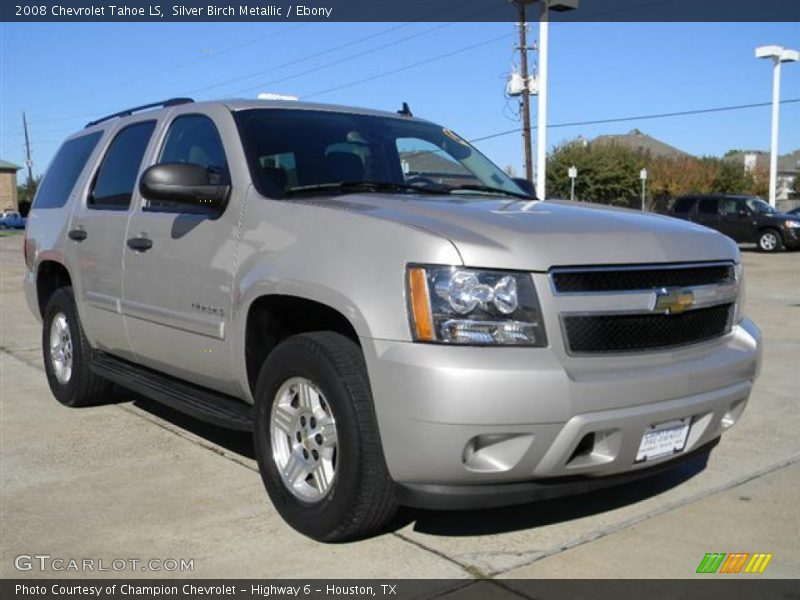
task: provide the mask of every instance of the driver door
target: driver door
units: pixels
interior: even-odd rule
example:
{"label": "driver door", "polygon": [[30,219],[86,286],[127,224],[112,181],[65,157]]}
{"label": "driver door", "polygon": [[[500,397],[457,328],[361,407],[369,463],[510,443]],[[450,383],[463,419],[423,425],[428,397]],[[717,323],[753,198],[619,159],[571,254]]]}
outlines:
{"label": "driver door", "polygon": [[753,237],[752,232],[753,228],[752,223],[753,219],[749,209],[742,199],[732,198],[722,198],[720,202],[719,210],[720,214],[720,223],[719,230],[730,238],[739,243],[752,241]]}
{"label": "driver door", "polygon": [[[162,201],[153,201],[140,197],[137,209],[131,216],[128,226],[124,259],[123,302],[126,326],[132,348],[141,364],[185,380],[225,393],[235,393],[237,389],[232,372],[230,324],[235,247],[241,190],[247,186],[234,187],[228,203],[221,214],[215,209],[197,209]],[[231,117],[211,108],[206,115],[191,111],[175,115],[169,120],[159,149],[155,153],[154,163],[188,163],[200,165],[229,183],[227,152],[215,122]]]}

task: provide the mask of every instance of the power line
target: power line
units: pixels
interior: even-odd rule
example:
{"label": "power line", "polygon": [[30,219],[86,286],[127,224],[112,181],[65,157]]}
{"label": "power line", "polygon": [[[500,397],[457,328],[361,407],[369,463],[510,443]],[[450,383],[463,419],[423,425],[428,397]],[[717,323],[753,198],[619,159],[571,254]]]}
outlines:
{"label": "power line", "polygon": [[[315,52],[281,64],[272,66],[268,68],[184,92],[181,95],[190,95],[269,73],[289,67],[345,49],[410,26],[418,24],[413,22],[408,22],[384,29],[367,36],[350,41],[319,52]],[[378,47],[372,48],[338,60],[275,80],[250,86],[231,92],[231,95],[238,94],[285,81],[344,63],[369,54],[376,51],[386,49],[408,40],[427,35],[435,31],[460,23],[460,21],[442,23],[428,30],[411,35]],[[467,0],[454,7],[437,11],[426,16],[435,16],[446,13],[477,0]],[[494,6],[484,7],[466,16],[474,17],[494,9]]]}
{"label": "power line", "polygon": [[281,78],[247,87],[231,92],[233,96],[241,93],[287,81],[300,77],[347,62],[390,48],[399,44],[434,32],[439,30],[457,24],[454,22],[449,22],[434,27],[399,39],[387,44],[370,48],[340,59],[311,68],[304,71],[294,73]]}
{"label": "power line", "polygon": [[[719,107],[672,112],[593,120],[570,122],[548,125],[548,128],[560,128],[614,123],[631,121],[646,120],[722,112],[739,110],[770,106],[771,102],[758,103]],[[469,141],[474,143],[520,132],[520,128],[512,129],[471,139]],[[780,104],[800,103],[800,98],[794,98],[792,99],[782,100]]]}
{"label": "power line", "polygon": [[187,91],[182,95],[189,95],[194,94],[258,76],[273,72],[287,67],[292,66],[344,49],[387,34],[400,29],[413,25],[414,23],[408,22],[385,29],[365,37],[354,40],[317,52],[312,53],[262,70],[251,72],[247,74]]}
{"label": "power line", "polygon": [[316,97],[347,88],[390,76],[394,74],[410,70],[414,68],[435,62],[456,55],[485,46],[498,41],[511,37],[514,33],[507,33],[500,36],[495,37],[442,54],[419,61],[399,68],[356,80],[324,90],[303,96],[303,100]]}

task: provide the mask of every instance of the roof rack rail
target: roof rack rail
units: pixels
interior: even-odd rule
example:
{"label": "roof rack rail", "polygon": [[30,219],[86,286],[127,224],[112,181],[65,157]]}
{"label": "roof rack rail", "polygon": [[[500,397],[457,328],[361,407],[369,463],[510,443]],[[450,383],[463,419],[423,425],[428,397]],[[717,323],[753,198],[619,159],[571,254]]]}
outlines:
{"label": "roof rack rail", "polygon": [[192,98],[177,97],[179,98],[173,98],[162,101],[139,106],[105,116],[96,120],[88,122],[84,128],[88,128],[108,120],[132,115],[132,113],[153,108],[157,108],[175,106],[195,102]]}

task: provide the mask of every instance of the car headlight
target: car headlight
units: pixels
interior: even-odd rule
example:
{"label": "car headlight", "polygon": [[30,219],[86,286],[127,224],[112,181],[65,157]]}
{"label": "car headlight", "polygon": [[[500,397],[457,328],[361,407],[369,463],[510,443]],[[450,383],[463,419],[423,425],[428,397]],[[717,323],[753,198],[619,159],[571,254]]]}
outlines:
{"label": "car headlight", "polygon": [[800,221],[790,220],[786,220],[784,224],[785,224],[786,227],[791,228],[796,228],[794,229],[800,228]]}
{"label": "car headlight", "polygon": [[416,341],[474,345],[508,345],[541,347],[546,345],[546,336],[532,277],[527,273],[473,269],[449,266],[413,266],[408,267],[407,280],[411,328]]}

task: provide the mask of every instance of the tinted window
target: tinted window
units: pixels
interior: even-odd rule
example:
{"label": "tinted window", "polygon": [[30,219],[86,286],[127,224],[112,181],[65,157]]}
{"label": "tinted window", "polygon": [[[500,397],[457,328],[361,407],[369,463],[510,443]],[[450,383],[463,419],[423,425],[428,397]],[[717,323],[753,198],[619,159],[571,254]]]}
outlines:
{"label": "tinted window", "polygon": [[683,197],[676,200],[673,208],[673,212],[678,213],[686,213],[690,212],[695,203],[695,198],[691,197]]}
{"label": "tinted window", "polygon": [[702,198],[699,203],[698,208],[698,213],[706,215],[718,215],[718,204],[719,200],[716,198]]}
{"label": "tinted window", "polygon": [[727,216],[736,216],[740,210],[746,210],[744,203],[734,198],[725,198],[720,201],[720,214]]}
{"label": "tinted window", "polygon": [[415,186],[423,192],[428,188],[442,193],[462,185],[481,185],[519,194],[524,193],[507,175],[468,143],[451,131],[431,123],[398,117],[308,110],[274,109],[254,109],[235,113],[256,187],[262,194],[279,198],[309,188],[331,186],[344,182],[362,181]]}
{"label": "tinted window", "polygon": [[[212,183],[229,183],[229,178],[226,157],[219,134],[212,120],[204,115],[187,115],[176,118],[169,127],[163,149],[158,163],[181,163],[198,165],[205,168],[211,176]],[[148,210],[157,210],[169,212],[195,212],[192,208],[184,204],[153,200],[147,200],[145,207]]]}
{"label": "tinted window", "polygon": [[94,185],[88,201],[90,208],[105,209],[125,210],[129,207],[141,163],[151,135],[155,127],[155,121],[146,121],[131,125],[121,130],[113,140],[105,156],[95,179]]}
{"label": "tinted window", "polygon": [[102,132],[96,132],[70,140],[63,145],[54,158],[37,192],[33,206],[37,209],[63,207],[67,201],[72,190],[89,157],[102,135]]}

